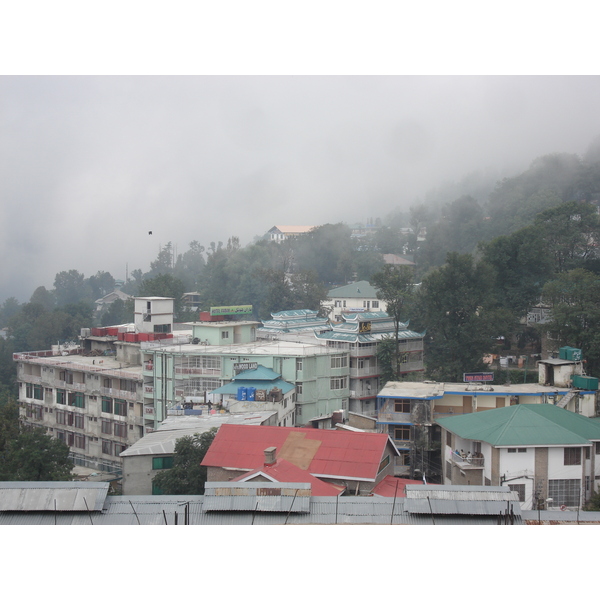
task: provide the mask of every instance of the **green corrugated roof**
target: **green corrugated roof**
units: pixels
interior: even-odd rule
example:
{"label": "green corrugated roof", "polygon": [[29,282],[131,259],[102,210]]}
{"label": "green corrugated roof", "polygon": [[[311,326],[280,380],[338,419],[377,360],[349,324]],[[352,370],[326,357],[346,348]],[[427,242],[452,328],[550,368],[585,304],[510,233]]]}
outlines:
{"label": "green corrugated roof", "polygon": [[330,298],[376,298],[377,289],[371,285],[368,281],[364,280],[333,289],[329,291],[328,296]]}
{"label": "green corrugated roof", "polygon": [[484,441],[494,446],[515,446],[578,445],[589,444],[591,440],[600,440],[600,425],[589,418],[549,404],[522,404],[508,407],[468,414],[436,419],[438,424],[464,439]]}

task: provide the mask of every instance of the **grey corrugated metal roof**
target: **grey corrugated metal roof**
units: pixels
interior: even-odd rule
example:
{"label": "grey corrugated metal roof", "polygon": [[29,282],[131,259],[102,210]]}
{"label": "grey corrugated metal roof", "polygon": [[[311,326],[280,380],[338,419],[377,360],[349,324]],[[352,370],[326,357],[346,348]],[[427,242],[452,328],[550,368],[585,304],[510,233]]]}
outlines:
{"label": "grey corrugated metal roof", "polygon": [[433,486],[407,485],[405,506],[407,511],[411,513],[432,514],[491,515],[497,515],[508,510],[515,514],[520,514],[520,506],[518,502],[518,494],[505,487],[475,486]]}
{"label": "grey corrugated metal roof", "polygon": [[0,482],[0,511],[101,511],[109,489],[109,482]]}
{"label": "grey corrugated metal roof", "polygon": [[[176,517],[179,524],[184,524],[186,506],[189,507],[189,522],[193,525],[303,525],[316,524],[331,525],[335,524],[422,525],[466,525],[497,525],[497,515],[435,515],[410,513],[405,511],[405,498],[359,497],[311,497],[309,513],[286,512],[230,511],[216,512],[204,510],[205,496],[107,496],[104,511],[91,513],[30,513],[0,512],[0,525],[72,525],[154,525],[175,524]],[[522,524],[521,516],[516,514],[514,524]]]}
{"label": "grey corrugated metal roof", "polygon": [[204,511],[234,511],[287,512],[291,511],[298,512],[310,512],[311,483],[247,482],[241,484],[237,482],[207,482],[205,489],[204,505]]}

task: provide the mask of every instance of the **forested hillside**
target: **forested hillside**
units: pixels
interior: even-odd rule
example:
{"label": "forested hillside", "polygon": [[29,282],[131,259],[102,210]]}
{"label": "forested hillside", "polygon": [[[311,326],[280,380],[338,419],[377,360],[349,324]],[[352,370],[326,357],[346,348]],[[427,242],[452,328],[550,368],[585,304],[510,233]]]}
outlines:
{"label": "forested hillside", "polygon": [[[355,280],[370,279],[384,267],[383,254],[401,254],[415,262],[415,283],[421,283],[414,302],[405,309],[412,328],[428,332],[426,359],[428,376],[455,381],[463,371],[480,368],[482,354],[493,349],[499,336],[517,339],[524,344],[547,332],[526,330],[518,323],[530,307],[542,299],[552,307],[556,320],[546,329],[562,343],[584,348],[590,374],[600,375],[600,294],[596,293],[600,285],[600,223],[597,210],[600,200],[600,142],[594,143],[583,158],[563,153],[536,158],[524,173],[492,183],[478,176],[439,191],[404,212],[398,208],[372,223],[371,233],[354,237],[349,223],[322,224],[307,235],[280,243],[259,239],[243,248],[235,236],[224,242],[190,242],[186,251],[176,254],[171,241],[163,246],[147,272],[135,268],[121,289],[129,295],[167,295],[176,298],[176,320],[191,320],[194,313],[186,312],[180,301],[183,292],[199,292],[204,310],[216,305],[253,304],[256,318],[267,319],[273,311],[300,308],[318,309],[329,288]],[[96,312],[94,301],[115,289],[115,278],[103,270],[90,277],[73,270],[56,273],[53,289],[38,287],[24,304],[9,296],[0,306],[0,328],[6,328],[6,338],[0,338],[0,398],[14,394],[13,351],[46,349],[52,344],[76,338],[82,326],[119,324],[133,321],[133,304],[117,300],[106,312]],[[449,201],[439,202],[456,191],[461,194]]]}

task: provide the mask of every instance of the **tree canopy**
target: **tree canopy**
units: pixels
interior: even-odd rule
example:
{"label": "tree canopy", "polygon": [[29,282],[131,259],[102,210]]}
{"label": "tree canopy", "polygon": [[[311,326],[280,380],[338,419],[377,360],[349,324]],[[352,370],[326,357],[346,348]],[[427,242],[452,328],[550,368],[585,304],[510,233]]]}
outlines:
{"label": "tree canopy", "polygon": [[173,466],[158,473],[153,480],[153,484],[161,493],[169,495],[188,495],[203,494],[207,475],[206,467],[200,465],[217,432],[217,428],[213,428],[201,434],[196,433],[191,436],[185,436],[178,439],[175,445],[175,452],[173,458]]}
{"label": "tree canopy", "polygon": [[0,474],[0,481],[70,481],[73,464],[68,458],[70,450],[66,444],[58,439],[48,436],[41,428],[27,426],[19,422],[17,402],[8,402],[0,407]]}

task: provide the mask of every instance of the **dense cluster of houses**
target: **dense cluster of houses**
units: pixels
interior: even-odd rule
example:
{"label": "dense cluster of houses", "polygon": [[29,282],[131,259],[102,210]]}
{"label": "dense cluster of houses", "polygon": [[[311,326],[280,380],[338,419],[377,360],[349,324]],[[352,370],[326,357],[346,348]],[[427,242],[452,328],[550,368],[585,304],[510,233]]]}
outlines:
{"label": "dense cluster of houses", "polygon": [[[326,304],[328,319],[311,310],[282,311],[263,322],[251,319],[252,306],[214,307],[191,323],[174,323],[172,298],[136,297],[134,324],[83,330],[76,346],[15,354],[22,418],[68,444],[74,464],[89,477],[120,484],[124,496],[161,495],[152,480],[156,473],[171,466],[178,438],[218,427],[217,435],[202,464],[207,467],[208,487],[202,510],[214,517],[213,504],[237,494],[256,503],[258,489],[290,510],[288,493],[294,496],[297,510],[321,499],[339,508],[349,497],[382,504],[396,516],[388,501],[401,500],[403,508],[393,520],[442,518],[443,511],[424,517],[418,505],[419,489],[426,489],[430,506],[436,490],[448,489],[458,493],[489,491],[477,518],[499,517],[491,507],[507,492],[513,521],[524,522],[520,511],[579,511],[600,485],[600,431],[598,381],[584,375],[582,359],[575,349],[561,349],[561,356],[537,361],[538,383],[508,385],[473,374],[462,383],[391,381],[381,388],[377,344],[393,334],[394,324],[370,283],[361,280],[330,291]],[[423,371],[423,335],[400,324],[401,373]],[[279,242],[284,235],[301,235],[280,229],[269,232]],[[7,494],[0,486],[0,511]],[[466,495],[464,507],[473,505],[473,497]]]}

